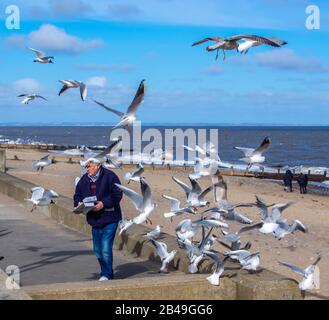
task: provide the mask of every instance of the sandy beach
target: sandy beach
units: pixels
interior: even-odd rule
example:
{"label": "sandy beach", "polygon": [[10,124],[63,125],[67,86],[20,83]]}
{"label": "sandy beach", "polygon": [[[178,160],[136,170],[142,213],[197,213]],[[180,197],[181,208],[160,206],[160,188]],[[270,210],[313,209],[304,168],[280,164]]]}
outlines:
{"label": "sandy beach", "polygon": [[[286,193],[279,182],[261,180],[254,178],[232,177],[226,176],[224,178],[228,185],[228,199],[232,202],[255,202],[255,194],[260,195],[267,203],[285,203],[289,201],[295,202],[282,214],[290,223],[295,219],[300,220],[309,228],[309,232],[305,234],[297,231],[294,235],[289,235],[280,241],[271,236],[262,234],[256,230],[242,234],[242,242],[251,241],[252,245],[251,251],[261,251],[261,266],[300,281],[302,277],[277,264],[278,260],[295,264],[304,268],[312,263],[316,258],[318,252],[323,256],[319,264],[320,270],[320,290],[307,293],[306,298],[311,299],[329,299],[329,255],[329,236],[328,232],[329,222],[329,197],[312,193],[301,195],[295,185],[294,193]],[[58,162],[44,169],[43,174],[32,172],[32,161],[36,160],[48,153],[31,150],[7,150],[7,173],[14,176],[55,191],[64,196],[72,198],[74,191],[74,179],[82,174],[80,165],[67,163],[69,156],[57,155],[52,155]],[[147,168],[144,175],[151,187],[153,199],[158,205],[150,217],[155,227],[158,223],[163,226],[162,231],[173,235],[176,224],[186,216],[181,216],[174,219],[173,223],[163,217],[163,213],[169,211],[169,202],[161,197],[164,194],[176,197],[184,204],[185,196],[183,190],[171,180],[173,175],[183,181],[188,183],[188,172],[183,169],[161,170]],[[244,208],[239,210],[255,222],[261,220],[257,208]],[[129,200],[123,199],[122,204],[123,211],[126,217],[132,217],[136,212]],[[123,185],[128,185],[122,176],[130,169],[115,170]],[[243,225],[229,221],[230,231],[239,230]],[[211,183],[210,177],[200,179],[201,186],[208,187]],[[129,187],[139,192],[139,183],[131,182]],[[207,198],[213,206],[213,194],[209,192]],[[214,248],[221,252],[227,250],[219,244]],[[81,157],[71,157],[75,161],[79,161]],[[15,155],[21,160],[13,160]],[[196,220],[199,217],[191,217]],[[218,230],[213,233],[218,234]]]}

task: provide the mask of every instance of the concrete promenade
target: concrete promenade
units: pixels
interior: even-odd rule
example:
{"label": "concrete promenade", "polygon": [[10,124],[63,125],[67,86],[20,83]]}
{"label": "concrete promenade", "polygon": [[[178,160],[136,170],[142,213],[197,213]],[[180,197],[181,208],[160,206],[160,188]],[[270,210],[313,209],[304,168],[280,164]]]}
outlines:
{"label": "concrete promenade", "polygon": [[[30,213],[27,206],[0,193],[0,256],[5,257],[0,262],[0,268],[4,271],[10,265],[18,265],[20,272],[20,285],[24,290],[24,286],[59,283],[90,281],[98,279],[99,266],[97,260],[92,251],[91,239],[78,232],[68,229],[45,216],[39,212]],[[158,271],[159,265],[150,261],[127,254],[122,251],[114,250],[114,270],[116,279],[159,276]]]}

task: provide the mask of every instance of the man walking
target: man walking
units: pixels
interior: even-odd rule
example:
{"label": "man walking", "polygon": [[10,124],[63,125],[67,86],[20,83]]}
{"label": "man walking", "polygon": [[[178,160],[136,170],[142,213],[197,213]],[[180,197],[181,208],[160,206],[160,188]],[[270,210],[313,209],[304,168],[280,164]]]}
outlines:
{"label": "man walking", "polygon": [[284,179],[283,177],[285,187],[284,190],[288,192],[292,192],[292,187],[293,175],[291,171],[292,170],[287,170],[284,176]]}
{"label": "man walking", "polygon": [[76,207],[87,197],[95,196],[97,200],[93,209],[87,213],[87,221],[92,227],[93,249],[96,256],[99,262],[101,270],[99,281],[104,281],[113,279],[113,243],[119,221],[122,220],[121,209],[119,204],[122,198],[122,192],[119,188],[115,186],[115,183],[120,184],[120,180],[115,173],[102,167],[100,161],[95,158],[90,158],[84,163],[87,173],[82,176],[76,187],[74,198],[74,207]]}

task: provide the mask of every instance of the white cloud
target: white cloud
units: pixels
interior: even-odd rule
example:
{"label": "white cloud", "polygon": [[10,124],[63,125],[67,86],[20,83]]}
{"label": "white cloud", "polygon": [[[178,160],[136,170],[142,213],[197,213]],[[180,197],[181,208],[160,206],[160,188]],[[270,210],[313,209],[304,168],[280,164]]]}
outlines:
{"label": "white cloud", "polygon": [[23,91],[20,93],[25,93],[27,94],[34,93],[39,90],[40,86],[39,82],[37,80],[30,78],[24,78],[26,79],[21,79],[16,81],[14,84],[14,86],[15,90],[19,91]]}
{"label": "white cloud", "polygon": [[321,61],[314,57],[308,57],[304,58],[297,56],[295,52],[291,49],[281,49],[275,50],[264,53],[259,53],[255,55],[255,61],[258,65],[272,68],[282,70],[290,70],[298,72],[313,73],[319,73],[328,72],[329,68],[324,65]]}
{"label": "white cloud", "polygon": [[106,86],[107,82],[107,81],[106,77],[96,76],[94,77],[92,77],[87,80],[86,83],[89,86],[102,87],[102,88]]}
{"label": "white cloud", "polygon": [[46,24],[41,26],[39,30],[30,33],[28,37],[31,46],[38,48],[42,48],[53,52],[61,52],[75,54],[100,47],[103,43],[103,41],[98,39],[88,40],[83,40],[75,36],[69,35],[65,30],[49,24]]}
{"label": "white cloud", "polygon": [[224,68],[222,66],[218,65],[211,65],[201,70],[202,73],[210,75],[215,75],[222,74],[224,70]]}

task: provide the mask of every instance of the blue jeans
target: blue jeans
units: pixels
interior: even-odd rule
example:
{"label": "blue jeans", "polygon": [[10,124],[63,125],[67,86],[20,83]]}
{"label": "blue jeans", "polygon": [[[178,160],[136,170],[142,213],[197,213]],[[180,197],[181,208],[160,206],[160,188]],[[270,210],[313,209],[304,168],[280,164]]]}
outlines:
{"label": "blue jeans", "polygon": [[99,228],[93,227],[92,229],[93,245],[93,249],[101,267],[101,276],[105,276],[109,279],[113,279],[113,254],[112,250],[114,238],[115,236],[118,223],[112,223],[107,225],[103,228]]}

